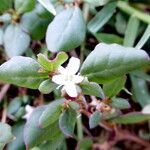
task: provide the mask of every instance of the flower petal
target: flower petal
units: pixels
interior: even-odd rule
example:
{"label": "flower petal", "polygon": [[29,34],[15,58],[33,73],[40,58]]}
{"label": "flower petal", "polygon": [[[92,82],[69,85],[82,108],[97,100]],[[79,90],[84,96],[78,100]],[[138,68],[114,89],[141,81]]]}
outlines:
{"label": "flower petal", "polygon": [[26,113],[22,118],[27,120],[28,119],[29,119],[32,113],[35,108],[29,105],[26,105],[25,107]]}
{"label": "flower petal", "polygon": [[66,74],[67,72],[65,68],[61,66],[59,66],[58,69],[59,73],[62,74]]}
{"label": "flower petal", "polygon": [[84,79],[84,77],[83,76],[75,75],[74,74],[72,82],[76,84],[77,84],[81,83]]}
{"label": "flower petal", "polygon": [[77,97],[78,95],[77,88],[76,90],[76,85],[69,83],[71,84],[66,84],[63,88],[70,97]]}
{"label": "flower petal", "polygon": [[26,105],[25,108],[26,112],[32,112],[34,109],[35,108],[29,105]]}
{"label": "flower petal", "polygon": [[149,104],[145,106],[142,111],[143,114],[150,114],[150,104]]}
{"label": "flower petal", "polygon": [[71,57],[67,66],[66,69],[68,73],[68,74],[72,74],[72,75],[76,74],[79,69],[80,65],[80,59],[73,57]]}
{"label": "flower petal", "polygon": [[57,84],[62,85],[66,84],[65,77],[64,75],[55,75],[52,77],[52,81]]}

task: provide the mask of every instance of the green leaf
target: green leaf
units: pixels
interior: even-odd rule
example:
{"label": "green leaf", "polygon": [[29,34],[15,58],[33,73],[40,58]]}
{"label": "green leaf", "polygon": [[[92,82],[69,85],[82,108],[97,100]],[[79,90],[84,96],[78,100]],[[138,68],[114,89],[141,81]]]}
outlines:
{"label": "green leaf", "polygon": [[109,44],[113,43],[122,44],[123,43],[123,39],[117,35],[113,34],[105,33],[96,33],[98,34],[94,34],[94,35],[99,42],[103,42]]}
{"label": "green leaf", "polygon": [[54,15],[56,15],[56,11],[53,5],[50,0],[38,0],[39,3],[51,13]]}
{"label": "green leaf", "polygon": [[112,98],[110,105],[115,108],[122,109],[129,109],[130,108],[130,104],[129,103],[126,99],[121,98],[117,98],[116,97]]}
{"label": "green leaf", "polygon": [[[73,3],[75,1],[73,0],[64,0],[65,3]],[[54,0],[52,0],[52,1],[53,1]]]}
{"label": "green leaf", "polygon": [[39,123],[40,127],[44,128],[50,125],[58,120],[62,110],[62,104],[63,104],[65,100],[61,99],[62,100],[56,100],[48,105],[47,107],[43,112],[39,119]]}
{"label": "green leaf", "polygon": [[83,41],[85,37],[85,31],[86,29],[85,22],[82,15],[80,8],[76,7],[71,7],[73,8],[69,8],[59,13],[50,24],[48,27],[46,35],[46,41],[48,48],[51,52],[64,51],[68,51],[73,49],[79,46]]}
{"label": "green leaf", "polygon": [[10,150],[25,150],[25,145],[23,139],[23,134],[24,124],[26,124],[22,121],[17,123],[12,127],[12,132],[16,138],[13,142],[9,143],[7,149]]}
{"label": "green leaf", "polygon": [[[64,135],[60,134],[57,138],[54,139],[56,140],[52,140],[41,145],[40,145],[39,149],[40,147],[40,150],[58,150],[59,146],[61,146],[61,145],[64,139]],[[61,148],[62,148],[63,147],[61,147]]]}
{"label": "green leaf", "polygon": [[38,145],[43,143],[44,141],[55,140],[56,137],[61,134],[60,129],[59,131],[58,124],[56,123],[54,123],[47,127],[48,128],[41,129],[39,126],[39,119],[43,112],[47,107],[48,106],[41,106],[37,108],[33,111],[32,116],[28,119],[24,129],[24,140],[26,145],[26,149],[29,149],[35,147],[33,146],[38,146]]}
{"label": "green leaf", "polygon": [[3,45],[4,37],[4,32],[2,28],[0,28],[0,45]]}
{"label": "green leaf", "polygon": [[117,95],[123,88],[125,84],[126,80],[126,76],[122,76],[124,77],[121,77],[112,81],[112,82],[105,84],[104,83],[103,89],[106,96],[110,98]]}
{"label": "green leaf", "polygon": [[42,150],[40,148],[36,147],[35,147],[30,150]]}
{"label": "green leaf", "polygon": [[90,139],[86,138],[86,140],[84,137],[84,139],[80,141],[79,145],[79,149],[82,150],[88,150],[92,149],[93,141]]}
{"label": "green leaf", "polygon": [[72,137],[74,133],[74,131],[76,120],[77,115],[75,110],[71,109],[64,111],[61,115],[59,119],[59,126],[62,132],[67,136],[68,136]]}
{"label": "green leaf", "polygon": [[103,120],[108,120],[112,119],[119,116],[117,115],[121,115],[119,114],[121,113],[115,110],[113,111],[111,111],[103,112],[102,115]]}
{"label": "green leaf", "polygon": [[0,0],[1,5],[0,6],[0,13],[2,13],[12,7],[13,1],[11,0]]}
{"label": "green leaf", "polygon": [[115,27],[117,31],[119,34],[123,34],[124,35],[126,30],[127,22],[126,16],[123,14],[119,12],[119,13],[116,14],[116,18]]}
{"label": "green leaf", "polygon": [[50,93],[57,88],[57,85],[54,83],[49,79],[48,79],[44,81],[40,84],[39,88],[38,88],[41,93],[45,94],[49,94]]}
{"label": "green leaf", "polygon": [[150,103],[150,96],[148,87],[145,80],[142,79],[134,76],[132,76],[134,75],[130,76],[132,84],[132,87],[133,99],[137,102],[143,107]]}
{"label": "green leaf", "polygon": [[148,55],[147,55],[145,51],[141,50],[138,50],[134,48],[126,48],[122,46],[116,44],[112,44],[108,45],[109,44],[100,43],[102,44],[98,44],[94,50],[88,56],[84,62],[81,68],[81,74],[84,76],[88,77],[89,81],[93,81],[99,83],[106,83],[118,78],[134,70],[139,69],[142,67],[148,66],[150,64],[150,60]]}
{"label": "green leaf", "polygon": [[60,146],[59,144],[58,150],[67,150],[67,145],[65,139],[61,144]]}
{"label": "green leaf", "polygon": [[106,4],[111,0],[85,0],[83,1],[87,2],[92,5],[97,6],[101,6]]}
{"label": "green leaf", "polygon": [[39,63],[42,67],[48,71],[53,71],[53,68],[52,61],[51,61],[46,57],[48,56],[44,56],[46,55],[40,53],[40,54],[37,55],[38,59],[37,59]]}
{"label": "green leaf", "polygon": [[94,82],[85,81],[81,83],[80,86],[82,90],[82,92],[86,95],[92,95],[97,97],[101,97],[99,98],[103,99],[105,98],[105,96],[102,89],[99,84],[98,84]]}
{"label": "green leaf", "polygon": [[20,23],[23,30],[30,34],[32,39],[39,40],[43,39],[45,36],[46,30],[49,23],[51,19],[44,19],[39,16],[37,11],[38,7],[36,7],[36,9],[31,12],[23,14],[22,18],[21,16],[21,21]]}
{"label": "green leaf", "polygon": [[138,70],[131,72],[131,75],[135,75],[133,76],[143,79],[147,81],[150,81],[150,75],[149,75],[146,73],[139,70]]}
{"label": "green leaf", "polygon": [[95,17],[91,20],[90,21],[88,24],[88,29],[93,33],[95,33],[99,30],[107,23],[114,13],[116,9],[116,2],[112,2],[108,4],[103,7],[103,9],[98,12]]}
{"label": "green leaf", "polygon": [[96,127],[100,122],[102,118],[102,114],[98,111],[95,112],[90,116],[89,121],[89,125],[91,129]]}
{"label": "green leaf", "polygon": [[71,101],[70,103],[69,101],[69,105],[72,109],[76,110],[79,110],[80,109],[80,105],[76,102],[75,101]]}
{"label": "green leaf", "polygon": [[15,0],[15,7],[16,11],[20,14],[31,11],[34,9],[36,2],[35,0]]}
{"label": "green leaf", "polygon": [[39,4],[39,6],[37,3],[36,8],[36,12],[39,17],[45,19],[50,19],[50,21],[53,17],[53,15],[49,13],[49,11],[43,7],[43,6]]}
{"label": "green leaf", "polygon": [[52,72],[53,71],[57,70],[59,66],[63,64],[68,58],[68,55],[66,53],[62,52],[58,53],[55,59],[51,60],[48,59],[45,55],[41,54],[41,53],[37,55],[38,57],[38,61],[40,65],[44,67],[44,69],[45,69]]}
{"label": "green leaf", "polygon": [[12,115],[16,113],[19,109],[21,107],[22,101],[22,97],[17,97],[13,99],[12,99],[9,104],[8,107],[8,113]]}
{"label": "green leaf", "polygon": [[150,115],[146,115],[139,112],[135,112],[133,113],[129,113],[125,115],[123,115],[114,119],[110,120],[118,124],[132,124],[139,123],[145,121],[150,120]]}
{"label": "green leaf", "polygon": [[42,81],[46,78],[48,78],[48,75],[42,74],[44,73],[40,73],[37,71],[41,68],[39,64],[33,59],[28,57],[17,56],[12,58],[11,59],[0,66],[0,80],[7,83],[14,84],[20,86],[29,88],[34,89],[38,89],[39,86]]}
{"label": "green leaf", "polygon": [[141,11],[137,9],[134,7],[130,6],[130,4],[126,1],[118,1],[117,3],[117,7],[122,11],[130,15],[134,15],[134,17],[136,17],[140,20],[144,22],[149,24],[150,22],[150,18],[149,14],[148,14],[143,11]]}
{"label": "green leaf", "polygon": [[150,36],[150,24],[149,24],[146,29],[142,37],[138,43],[137,42],[136,48],[138,48],[138,49],[142,48],[142,47],[146,42],[149,38]]}
{"label": "green leaf", "polygon": [[30,36],[22,30],[20,25],[19,24],[13,25],[9,24],[11,25],[8,25],[4,33],[4,47],[7,55],[10,57],[21,55],[29,48],[30,42]]}
{"label": "green leaf", "polygon": [[24,108],[23,106],[18,109],[18,110],[14,115],[15,119],[18,120],[22,118],[23,116],[24,114],[25,116],[26,111],[25,110],[25,106]]}
{"label": "green leaf", "polygon": [[11,128],[8,124],[0,122],[0,150],[4,150],[3,149],[5,145],[6,144],[10,142],[14,139],[14,137],[12,133]]}
{"label": "green leaf", "polygon": [[126,46],[133,46],[134,44],[134,42],[137,36],[139,26],[140,22],[139,19],[137,19],[134,15],[132,16],[131,16],[127,25],[127,28],[125,33],[124,44]]}

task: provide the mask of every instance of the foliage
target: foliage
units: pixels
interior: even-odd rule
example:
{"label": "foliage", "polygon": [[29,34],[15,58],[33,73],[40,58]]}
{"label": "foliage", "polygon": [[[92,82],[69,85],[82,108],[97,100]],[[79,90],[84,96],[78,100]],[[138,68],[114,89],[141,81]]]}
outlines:
{"label": "foliage", "polygon": [[[76,146],[72,145],[71,149],[75,149],[88,150],[97,148],[102,149],[107,145],[108,149],[123,148],[116,143],[125,140],[131,140],[149,149],[150,144],[145,140],[149,139],[150,131],[147,127],[150,122],[150,98],[148,82],[150,81],[149,71],[150,71],[149,43],[150,31],[150,24],[149,5],[148,1],[132,1],[92,0],[60,0],[0,0],[0,55],[1,59],[0,72],[0,82],[2,89],[0,93],[0,108],[2,120],[0,123],[0,150],[5,147],[9,150],[66,150],[69,144],[70,137],[75,140]],[[131,123],[134,127],[129,129]],[[94,129],[98,134],[94,135]],[[141,130],[143,125],[145,131]],[[126,149],[128,144],[124,144]],[[112,132],[114,134],[112,139]]]}

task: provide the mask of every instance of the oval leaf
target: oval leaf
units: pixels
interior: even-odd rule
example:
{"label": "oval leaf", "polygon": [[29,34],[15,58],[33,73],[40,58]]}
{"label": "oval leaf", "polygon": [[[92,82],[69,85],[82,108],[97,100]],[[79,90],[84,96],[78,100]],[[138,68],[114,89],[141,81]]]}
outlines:
{"label": "oval leaf", "polygon": [[41,106],[37,108],[36,108],[33,112],[31,116],[28,120],[25,126],[24,131],[24,140],[26,145],[26,149],[33,148],[35,146],[37,146],[47,140],[54,140],[55,138],[56,137],[61,133],[58,127],[58,124],[56,123],[51,124],[51,125],[46,128],[42,129],[38,126],[39,122],[38,124],[39,119],[43,112],[47,107],[45,106]]}
{"label": "oval leaf", "polygon": [[30,36],[21,29],[20,25],[16,24],[18,25],[11,25],[7,26],[6,31],[4,33],[4,47],[7,55],[10,57],[21,55],[29,48],[30,42]]}
{"label": "oval leaf", "polygon": [[28,57],[17,56],[10,59],[10,60],[0,66],[0,80],[4,82],[14,84],[20,86],[29,88],[34,89],[38,89],[39,86],[42,81],[46,78],[48,78],[48,75],[42,74],[43,73],[38,73],[38,70],[41,68],[39,64],[33,59]]}
{"label": "oval leaf", "polygon": [[97,111],[95,112],[90,116],[89,121],[89,125],[91,129],[96,127],[100,122],[102,118],[102,114],[99,112]]}
{"label": "oval leaf", "polygon": [[110,105],[115,108],[122,109],[129,109],[130,108],[130,104],[129,103],[126,99],[120,98],[114,98],[116,97],[112,98]]}
{"label": "oval leaf", "polygon": [[148,120],[150,120],[150,115],[139,113],[141,112],[135,112],[133,113],[129,113],[125,115],[123,115],[114,119],[110,120],[118,124],[132,124],[142,122]]}
{"label": "oval leaf", "polygon": [[10,150],[25,150],[25,145],[23,139],[23,131],[25,122],[23,121],[21,121],[19,122],[12,127],[12,131],[14,135],[16,138],[16,140],[12,141],[14,142],[9,143],[7,149]]}
{"label": "oval leaf", "polygon": [[36,2],[35,0],[15,0],[15,8],[17,11],[17,12],[21,14],[22,13],[28,12],[34,9]]}
{"label": "oval leaf", "polygon": [[48,79],[44,81],[40,84],[40,85],[38,89],[40,89],[38,90],[44,94],[49,94],[50,93],[57,88],[57,85],[54,83],[49,79]]}
{"label": "oval leaf", "polygon": [[77,7],[73,7],[75,8],[69,8],[65,10],[58,14],[50,24],[48,27],[46,35],[46,42],[49,50],[53,52],[62,51],[60,50],[67,51],[68,51],[77,47],[82,43],[85,37],[85,23],[82,14],[81,10]]}
{"label": "oval leaf", "polygon": [[103,42],[109,44],[115,43],[119,44],[123,44],[123,38],[122,38],[119,36],[115,34],[105,33],[97,33],[94,35],[99,42]]}
{"label": "oval leaf", "polygon": [[52,141],[45,142],[39,146],[39,149],[31,149],[34,150],[65,150],[67,149],[63,149],[62,144],[64,140],[64,135],[60,134],[57,138],[54,139],[56,140],[50,140]]}
{"label": "oval leaf", "polygon": [[65,135],[70,136],[72,137],[74,132],[74,129],[76,121],[76,115],[77,115],[75,110],[71,109],[64,111],[61,115],[59,119],[59,126],[61,130]]}
{"label": "oval leaf", "polygon": [[56,15],[56,11],[53,5],[50,1],[51,0],[38,0],[39,3],[51,13],[54,15]]}
{"label": "oval leaf", "polygon": [[0,121],[0,150],[4,150],[3,149],[5,145],[6,144],[12,141],[14,137],[12,133],[11,128],[8,124],[4,123],[1,123]]}
{"label": "oval leaf", "polygon": [[92,95],[97,97],[101,97],[99,98],[103,99],[105,98],[105,96],[102,89],[99,84],[95,83],[96,82],[92,82],[84,81],[86,82],[82,82],[80,85],[81,88],[83,93],[87,95]]}
{"label": "oval leaf", "polygon": [[1,3],[0,8],[0,13],[2,13],[12,7],[13,1],[14,0],[1,0],[0,3]]}
{"label": "oval leaf", "polygon": [[135,100],[137,102],[143,107],[149,104],[150,102],[150,96],[149,89],[145,80],[142,79],[133,75],[129,78],[131,78],[132,86],[133,100]]}
{"label": "oval leaf", "polygon": [[51,19],[44,19],[40,17],[37,11],[38,7],[39,8],[37,5],[36,9],[35,9],[31,12],[23,14],[22,18],[21,19],[21,23],[20,23],[23,30],[30,34],[32,38],[33,39],[40,40],[44,38],[46,31],[48,25]]}
{"label": "oval leaf", "polygon": [[9,104],[8,107],[8,114],[14,115],[19,109],[21,107],[22,103],[22,97],[17,97],[13,99],[12,99]]}
{"label": "oval leaf", "polygon": [[69,105],[72,109],[76,110],[79,110],[80,109],[80,105],[76,102],[75,101],[71,101],[70,103],[69,101]]}
{"label": "oval leaf", "polygon": [[150,64],[150,59],[146,52],[142,50],[138,50],[134,48],[128,48],[115,44],[111,44],[109,45],[107,44],[102,43],[97,45],[93,52],[91,52],[84,62],[81,68],[81,74],[88,77],[89,80],[92,81],[99,83],[106,83],[118,78],[130,72],[131,71],[138,69],[142,67],[147,66]]}
{"label": "oval leaf", "polygon": [[58,120],[59,117],[61,113],[62,109],[62,105],[64,102],[64,100],[55,100],[55,101],[48,105],[46,109],[45,109],[40,117],[39,122],[40,127],[44,128],[55,122],[57,120]]}
{"label": "oval leaf", "polygon": [[117,79],[107,84],[104,84],[103,89],[106,96],[110,98],[117,95],[123,88],[125,84],[126,80],[126,76],[124,76],[122,77]]}

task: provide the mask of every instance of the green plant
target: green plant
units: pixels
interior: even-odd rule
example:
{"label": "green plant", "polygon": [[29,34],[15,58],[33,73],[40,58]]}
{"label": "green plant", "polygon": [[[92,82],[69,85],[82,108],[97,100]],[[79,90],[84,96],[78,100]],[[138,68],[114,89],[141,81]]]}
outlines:
{"label": "green plant", "polygon": [[[13,133],[20,141],[14,141],[7,146],[8,150],[24,149],[41,150],[52,150],[66,148],[65,137],[75,138],[78,142],[77,149],[89,149],[104,146],[97,143],[93,144],[92,138],[84,140],[84,132],[82,116],[86,116],[89,120],[89,126],[91,130],[99,125],[110,131],[114,131],[116,135],[114,143],[108,142],[108,149],[113,147],[121,139],[131,139],[136,142],[139,142],[139,138],[119,129],[118,125],[134,124],[150,120],[150,114],[147,110],[139,111],[130,108],[135,108],[124,96],[120,95],[122,91],[134,99],[144,109],[150,102],[146,81],[150,81],[150,76],[145,73],[149,71],[150,59],[146,51],[141,49],[148,41],[150,34],[150,25],[146,29],[145,25],[150,23],[150,16],[134,7],[127,2],[123,1],[119,1],[113,2],[109,0],[102,1],[98,0],[93,1],[87,0],[81,1],[75,0],[38,0],[38,3],[34,0],[12,0],[8,1],[2,1],[3,7],[0,5],[0,43],[5,53],[5,58],[10,59],[0,65],[0,81],[5,83],[14,85],[21,88],[21,95],[17,96],[8,104],[7,95],[4,100],[2,120],[6,123],[6,115],[15,122],[13,128]],[[36,108],[32,99],[35,99],[34,94],[32,98],[27,94],[27,89],[39,90],[41,94],[40,103]],[[126,83],[130,78],[132,91],[130,93],[127,88]],[[116,30],[116,32],[104,33],[107,26]],[[13,139],[10,131],[11,138],[5,140],[0,149]],[[94,38],[94,44],[90,43],[88,48],[88,43],[89,37]],[[43,94],[49,94],[51,99],[44,100]],[[135,3],[136,7],[144,8],[148,6],[139,5]],[[141,139],[142,146],[149,147],[148,142],[143,144]],[[124,114],[122,110],[128,110],[132,110]],[[130,15],[130,17],[121,12],[123,11]],[[88,20],[91,15],[95,15],[92,19]],[[3,132],[3,127],[0,127],[0,133]],[[42,41],[45,36],[46,43]],[[38,52],[34,50],[39,46]],[[96,43],[96,39],[101,43]],[[22,117],[26,119],[26,124]],[[81,7],[83,3],[83,12]],[[97,13],[96,6],[99,11]],[[142,27],[138,26],[142,23]],[[144,35],[141,34],[145,30]],[[145,134],[142,134],[143,139]],[[33,107],[29,106],[30,103]]]}

